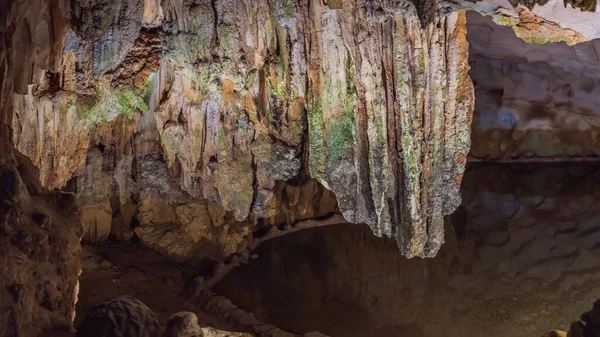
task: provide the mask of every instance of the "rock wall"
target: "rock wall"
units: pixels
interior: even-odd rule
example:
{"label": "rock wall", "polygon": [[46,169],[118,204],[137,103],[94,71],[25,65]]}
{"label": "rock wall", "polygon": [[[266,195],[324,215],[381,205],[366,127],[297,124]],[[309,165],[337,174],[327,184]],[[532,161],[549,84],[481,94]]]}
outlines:
{"label": "rock wall", "polygon": [[[44,70],[55,71],[60,63],[60,41],[64,31],[64,18],[53,1],[2,1],[0,15],[0,246],[0,337],[54,335],[53,329],[70,330],[74,317],[78,291],[78,277],[81,271],[77,255],[80,249],[82,230],[75,198],[72,194],[49,192],[40,186],[40,181],[47,182],[56,177],[39,173],[35,163],[41,168],[47,154],[52,153],[62,160],[70,155],[79,156],[78,152],[68,153],[57,144],[75,142],[70,132],[59,133],[56,129],[68,126],[67,130],[73,130],[72,116],[53,116],[53,107],[45,97],[33,102],[30,95],[21,100],[13,100],[15,92],[27,94],[30,89],[27,85]],[[31,148],[31,160],[20,155],[14,150],[12,136],[17,130],[12,129],[13,105],[24,112],[34,104],[39,104],[35,114],[45,121],[39,133],[21,146]],[[69,169],[68,164],[61,168],[52,161],[46,161],[43,170],[58,172]]]}
{"label": "rock wall", "polygon": [[498,25],[489,17],[485,17],[470,11],[467,15],[470,49],[471,74],[476,88],[476,100],[472,132],[471,156],[478,159],[495,160],[517,160],[531,158],[578,158],[597,157],[600,150],[597,132],[599,111],[598,88],[600,77],[598,62],[600,43],[596,40],[580,43],[570,46],[565,43],[528,43],[518,38],[510,27]]}
{"label": "rock wall", "polygon": [[[465,13],[446,13],[443,4],[431,0],[395,1],[241,0],[123,0],[111,1],[21,0],[0,2],[0,146],[2,213],[0,237],[7,249],[0,256],[3,273],[0,299],[5,335],[39,335],[41,330],[70,326],[77,287],[79,238],[98,243],[112,235],[117,240],[137,239],[175,261],[210,259],[221,260],[246,249],[254,232],[341,212],[349,222],[368,224],[376,235],[393,236],[405,257],[433,257],[443,242],[443,216],[452,212],[460,202],[459,190],[469,148],[474,89],[469,77],[467,25]],[[580,104],[592,104],[593,85],[583,77],[575,84],[585,92]],[[592,56],[594,43],[568,50]],[[559,98],[570,97],[568,86],[558,86]],[[587,61],[582,56],[580,68],[564,70],[580,74]],[[583,2],[583,9],[590,9],[590,2]]]}
{"label": "rock wall", "polygon": [[2,273],[0,280],[0,316],[1,336],[39,336],[56,329],[69,331],[75,315],[75,308],[79,287],[78,277],[81,272],[78,255],[82,232],[74,196],[60,193],[29,193],[18,171],[13,167],[1,165],[0,172],[0,243],[3,247],[0,256],[0,269]]}

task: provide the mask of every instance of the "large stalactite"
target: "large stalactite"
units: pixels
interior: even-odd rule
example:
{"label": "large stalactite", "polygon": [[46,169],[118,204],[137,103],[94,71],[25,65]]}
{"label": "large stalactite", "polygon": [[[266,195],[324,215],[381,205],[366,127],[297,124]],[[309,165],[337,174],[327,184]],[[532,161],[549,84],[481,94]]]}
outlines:
{"label": "large stalactite", "polygon": [[[13,93],[13,141],[17,149],[31,159],[39,169],[42,185],[59,189],[76,176],[88,241],[102,241],[111,233],[123,238],[133,235],[114,228],[111,212],[119,214],[124,222],[134,214],[140,225],[134,230],[143,242],[178,261],[209,255],[217,258],[233,254],[259,218],[271,218],[280,213],[282,198],[274,193],[277,181],[288,181],[302,174],[301,167],[308,166],[311,176],[335,193],[341,213],[349,222],[370,224],[376,235],[394,236],[405,256],[433,257],[443,242],[442,218],[460,204],[458,191],[468,149],[473,89],[467,74],[468,60],[464,12],[437,18],[430,2],[421,3],[378,1],[370,2],[272,1],[253,2],[211,1],[153,4],[134,1],[105,13],[78,3],[63,15],[74,25],[63,40],[62,54],[53,57],[59,72],[37,71],[43,75],[36,85]],[[200,242],[216,247],[199,252],[193,247]],[[314,211],[290,216],[295,221],[309,218]],[[164,157],[167,170],[162,169],[158,154]],[[175,234],[165,235],[165,227]]]}
{"label": "large stalactite", "polygon": [[308,108],[311,174],[336,194],[340,209],[349,222],[370,224],[375,234],[395,237],[404,256],[434,257],[443,242],[443,216],[452,212],[460,204],[459,187],[470,142],[470,124],[474,101],[472,85],[468,76],[468,49],[464,14],[456,14],[435,20],[422,28],[416,15],[391,14],[378,22],[357,4],[346,3],[342,10],[334,11],[316,5],[311,14],[309,65],[310,93]]}

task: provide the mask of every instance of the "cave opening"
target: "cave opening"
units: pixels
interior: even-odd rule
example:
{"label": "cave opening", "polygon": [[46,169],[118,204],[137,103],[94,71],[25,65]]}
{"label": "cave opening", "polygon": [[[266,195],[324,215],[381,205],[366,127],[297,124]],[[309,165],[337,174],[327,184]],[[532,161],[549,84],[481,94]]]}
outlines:
{"label": "cave opening", "polygon": [[570,326],[569,317],[578,317],[600,293],[597,283],[599,266],[598,212],[600,172],[599,163],[474,163],[469,165],[463,181],[463,203],[457,212],[446,218],[446,243],[434,259],[407,259],[398,252],[394,239],[375,237],[366,226],[344,224],[302,231],[266,242],[256,250],[257,258],[233,271],[216,286],[215,290],[260,319],[297,334],[316,330],[331,336],[536,336],[560,326]]}

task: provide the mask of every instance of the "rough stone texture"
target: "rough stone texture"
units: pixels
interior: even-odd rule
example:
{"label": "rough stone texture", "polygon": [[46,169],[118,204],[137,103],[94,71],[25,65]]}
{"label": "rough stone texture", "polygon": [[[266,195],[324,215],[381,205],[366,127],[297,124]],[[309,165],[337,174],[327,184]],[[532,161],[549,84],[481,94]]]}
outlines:
{"label": "rough stone texture", "polygon": [[134,228],[136,234],[144,244],[167,256],[174,261],[180,262],[195,257],[201,258],[208,256],[218,259],[234,253],[245,236],[250,233],[252,222],[236,222],[231,215],[221,210],[219,206],[202,199],[196,200],[181,190],[179,186],[169,174],[165,164],[153,157],[149,156],[138,159],[139,183],[140,187],[137,219],[140,225]]}
{"label": "rough stone texture", "polygon": [[209,327],[205,327],[201,328],[203,335],[201,336],[206,337],[253,337],[253,335],[248,333],[232,332],[230,332],[224,331]]}
{"label": "rough stone texture", "polygon": [[133,46],[140,32],[142,25],[144,13],[144,0],[119,0],[115,1],[105,0],[96,0],[94,1],[73,1],[69,7],[68,18],[78,35],[86,40],[86,52],[89,56],[88,61],[92,71],[96,74],[102,74],[115,69],[121,64]]}
{"label": "rough stone texture", "polygon": [[567,165],[480,164],[467,169],[463,183],[463,203],[455,214],[446,219],[446,243],[434,259],[405,259],[397,252],[395,240],[375,238],[366,228],[349,224],[302,231],[264,243],[254,252],[260,257],[237,269],[219,283],[214,289],[239,305],[252,311],[257,319],[267,321],[287,331],[299,333],[315,330],[334,336],[460,336],[521,337],[539,336],[553,328],[565,329],[600,296],[600,271],[598,223],[600,194],[597,189],[600,177],[597,163]]}
{"label": "rough stone texture", "polygon": [[[8,334],[37,335],[42,328],[69,327],[76,291],[77,263],[73,257],[80,235],[71,194],[48,194],[43,188],[75,191],[82,209],[87,241],[105,240],[109,233],[124,241],[136,235],[142,243],[178,262],[208,258],[219,261],[245,249],[254,231],[289,225],[300,220],[340,212],[351,222],[370,224],[375,234],[393,236],[405,256],[435,256],[443,241],[443,216],[456,209],[469,141],[473,93],[468,71],[465,14],[435,15],[436,1],[204,0],[91,0],[3,1],[0,16],[0,163],[27,183],[28,190],[13,198],[12,184],[3,185],[0,194],[10,204],[2,215],[4,246],[9,248],[0,259],[10,283],[0,291]],[[526,279],[555,276],[536,267],[545,254],[560,259],[552,273],[587,271],[593,263],[598,232],[584,223],[561,223],[570,239],[581,243],[582,252],[538,232],[527,253],[507,274],[527,268]],[[550,64],[573,83],[556,87],[553,104],[593,104],[595,81],[588,82],[584,72],[595,72],[596,41],[571,47],[565,45],[549,47],[559,55],[573,58],[572,69]],[[555,16],[539,14],[548,7],[521,1],[540,17],[568,28],[588,39],[600,36],[595,14],[571,10],[584,25],[569,20],[562,9]],[[421,273],[405,280],[402,267],[389,272],[399,281],[388,287],[418,302],[425,292]],[[475,250],[482,257],[488,249],[523,243],[495,227]],[[369,310],[384,311],[365,293],[386,302],[391,297],[369,286],[371,280],[365,279],[366,290],[351,288]],[[255,324],[257,334],[267,336],[290,335],[268,324]],[[536,51],[526,62],[552,63],[552,53]],[[485,264],[458,266],[486,275],[490,267]],[[591,11],[593,1],[570,1],[574,6]],[[406,304],[396,309],[410,317],[418,312]],[[383,262],[380,246],[372,246],[373,259]],[[233,311],[227,314],[254,322],[252,315]],[[416,293],[397,289],[415,281]],[[484,42],[492,40],[487,29],[477,31]],[[569,288],[574,279],[565,277],[565,288]],[[307,169],[323,186],[306,176]],[[350,245],[345,254],[355,253]],[[480,2],[468,6],[487,6]],[[519,49],[528,53],[533,47]]]}
{"label": "rough stone texture", "polygon": [[12,126],[14,143],[17,150],[28,157],[40,170],[40,180],[44,186],[51,188],[59,188],[65,185],[70,177],[79,173],[84,165],[88,144],[88,131],[78,116],[75,108],[69,106],[69,102],[73,99],[73,95],[65,92],[60,92],[56,95],[39,93],[33,94],[34,89],[31,85],[26,96],[15,94],[13,105],[14,113]]}
{"label": "rough stone texture", "polygon": [[82,233],[74,196],[57,193],[36,193],[30,194],[18,171],[3,164],[0,168],[0,249],[0,268],[2,275],[0,282],[0,336],[7,337],[19,336],[32,337],[43,335],[55,329],[69,330],[74,318],[78,289],[79,261],[77,255],[80,249],[79,240]]}
{"label": "rough stone texture", "polygon": [[19,155],[14,149],[13,104],[22,104],[23,111],[35,111],[36,115],[30,125],[40,126],[48,132],[41,132],[29,143],[36,154],[31,159],[35,161],[46,157],[46,153],[36,151],[56,151],[67,171],[71,163],[85,157],[76,158],[78,146],[73,146],[70,159],[56,143],[63,142],[73,145],[78,140],[70,138],[73,128],[71,116],[62,116],[55,119],[52,115],[56,110],[47,97],[42,98],[40,109],[25,106],[29,102],[37,100],[27,96],[20,100],[14,97],[15,92],[28,96],[30,81],[39,79],[41,69],[57,71],[60,65],[61,40],[65,30],[65,22],[63,17],[49,1],[0,1],[0,110],[0,247],[0,336],[16,336],[31,337],[55,334],[55,329],[69,330],[73,321],[78,290],[79,261],[77,257],[82,230],[79,224],[79,216],[74,195],[47,191],[40,186],[39,181],[48,182],[55,178],[54,173],[60,171],[57,161],[44,168],[44,172],[39,172],[29,159]]}
{"label": "rough stone texture", "polygon": [[495,23],[510,27],[515,31],[516,35],[526,42],[539,44],[565,42],[569,45],[574,45],[588,40],[579,33],[571,29],[566,28],[564,29],[559,25],[535,14],[526,9],[521,8],[516,16],[508,11],[499,10],[492,16]]}
{"label": "rough stone texture", "polygon": [[[178,5],[172,4],[164,5],[165,19],[163,27],[167,33],[163,41],[168,50],[159,71],[159,97],[167,97],[155,113],[163,151],[171,172],[180,174],[182,188],[193,196],[200,195],[234,212],[236,220],[243,221],[251,212],[260,217],[269,217],[275,214],[272,189],[276,180],[288,180],[296,175],[300,167],[299,153],[306,122],[303,110],[305,91],[305,60],[303,51],[302,26],[296,18],[296,5],[290,1],[272,2],[263,1],[241,4],[227,1],[216,2],[214,10],[206,0],[198,9],[192,10],[189,4]],[[182,12],[191,13],[184,19],[176,14]],[[221,62],[209,62],[216,57]]]}
{"label": "rough stone texture", "polygon": [[198,318],[195,313],[191,312],[179,312],[172,315],[169,319],[167,323],[165,332],[164,337],[203,337],[202,331],[198,323]]}
{"label": "rough stone texture", "polygon": [[111,194],[111,179],[110,174],[102,171],[103,154],[99,149],[95,148],[88,151],[87,156],[86,164],[83,175],[77,181],[77,196],[81,209],[82,224],[84,228],[84,240],[92,242],[97,242],[106,240],[111,232],[113,214],[109,198]]}
{"label": "rough stone texture", "polygon": [[140,301],[130,296],[123,296],[118,298],[109,300],[92,308],[80,324],[77,330],[77,337],[111,337],[115,336],[130,337],[160,337],[160,326],[153,311]]}
{"label": "rough stone texture", "polygon": [[[566,8],[568,3],[570,5],[574,8],[578,8],[582,11],[587,11],[594,12],[596,9],[596,0],[564,0],[564,5]],[[542,6],[547,4],[549,0],[509,0],[513,6],[522,5],[527,7],[532,10],[536,5]]]}
{"label": "rough stone texture", "polygon": [[458,191],[470,140],[469,128],[474,100],[472,85],[468,76],[468,49],[464,14],[456,14],[436,20],[423,29],[415,15],[396,15],[377,17],[361,10],[358,4],[350,2],[341,10],[331,10],[315,5],[306,21],[310,20],[309,81],[310,92],[308,108],[311,175],[336,194],[341,212],[348,221],[369,224],[376,235],[394,236],[405,256],[434,256],[443,242],[442,215],[450,213],[460,202]]}
{"label": "rough stone texture", "polygon": [[[179,261],[191,257],[201,239],[220,243],[220,248],[206,249],[226,255],[235,252],[258,218],[296,220],[337,211],[335,205],[280,216],[280,209],[294,210],[298,201],[282,205],[281,182],[296,179],[292,187],[311,181],[300,171],[307,166],[312,176],[333,192],[347,221],[369,224],[377,235],[395,236],[405,256],[434,256],[443,241],[442,216],[452,211],[459,202],[458,190],[468,149],[473,90],[467,75],[467,48],[464,13],[436,18],[434,1],[331,2],[282,0],[274,1],[140,1],[120,1],[111,6],[105,1],[73,2],[56,9],[67,21],[60,53],[54,50],[56,69],[38,71],[40,80],[29,86],[27,97],[16,91],[12,126],[15,145],[40,168],[43,186],[59,189],[75,176],[90,241],[104,240],[111,232],[124,239],[132,234],[126,223],[130,216],[142,241]],[[161,165],[162,153],[170,178],[161,181],[173,192],[159,197],[139,182],[141,158],[156,158],[151,170]],[[102,151],[102,168],[90,158],[85,169],[86,148]],[[220,226],[225,215],[236,224],[245,223],[243,231]],[[97,179],[100,186],[93,188],[99,193],[81,192]],[[301,200],[313,206],[320,196]],[[193,226],[188,215],[199,212]],[[109,222],[110,215],[122,217]],[[139,207],[131,213],[129,205]],[[280,220],[266,220],[272,225]]]}
{"label": "rough stone texture", "polygon": [[557,158],[598,156],[600,140],[595,130],[598,126],[598,82],[600,78],[600,70],[597,63],[597,40],[570,46],[564,43],[531,44],[521,41],[510,28],[494,24],[493,19],[471,12],[467,14],[470,48],[471,76],[476,84],[476,100],[472,134],[471,156],[481,159]]}

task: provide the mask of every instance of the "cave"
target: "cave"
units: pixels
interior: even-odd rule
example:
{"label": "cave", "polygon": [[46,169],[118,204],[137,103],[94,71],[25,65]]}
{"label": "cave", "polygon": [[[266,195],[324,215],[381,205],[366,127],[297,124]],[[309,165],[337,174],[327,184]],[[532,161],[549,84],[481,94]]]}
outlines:
{"label": "cave", "polygon": [[0,337],[387,337],[391,336],[596,337],[600,334],[600,181],[600,18],[595,0],[347,0],[0,0],[0,289]]}

